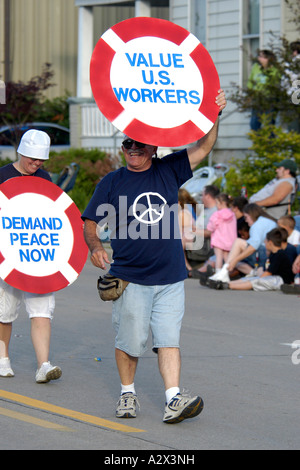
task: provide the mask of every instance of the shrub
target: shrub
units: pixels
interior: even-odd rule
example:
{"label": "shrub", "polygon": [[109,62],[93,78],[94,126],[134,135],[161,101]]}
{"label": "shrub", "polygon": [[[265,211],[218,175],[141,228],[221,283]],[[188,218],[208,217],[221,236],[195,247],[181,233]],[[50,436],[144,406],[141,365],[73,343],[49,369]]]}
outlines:
{"label": "shrub", "polygon": [[226,191],[233,196],[240,195],[242,185],[247,186],[248,197],[255,193],[271,180],[275,177],[275,168],[274,164],[286,158],[290,158],[294,159],[299,167],[300,163],[300,135],[295,132],[285,132],[282,128],[269,124],[266,117],[264,117],[263,127],[258,131],[252,131],[248,134],[253,144],[250,148],[251,153],[247,154],[243,160],[233,160],[230,162],[232,166],[226,176]]}
{"label": "shrub", "polygon": [[45,161],[44,168],[51,174],[59,174],[67,166],[73,162],[77,163],[80,168],[76,180],[74,188],[69,193],[69,195],[73,200],[81,212],[84,210],[92,195],[98,182],[108,173],[122,166],[121,159],[118,157],[114,157],[98,149],[89,150],[80,148],[72,148],[69,150],[58,153],[56,152],[51,152],[49,160]]}

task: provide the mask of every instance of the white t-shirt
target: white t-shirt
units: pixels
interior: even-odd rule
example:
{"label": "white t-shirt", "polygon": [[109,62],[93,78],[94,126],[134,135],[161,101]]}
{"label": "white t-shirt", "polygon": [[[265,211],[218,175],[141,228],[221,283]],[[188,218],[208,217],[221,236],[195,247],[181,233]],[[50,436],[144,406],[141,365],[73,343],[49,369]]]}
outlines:
{"label": "white t-shirt", "polygon": [[250,197],[249,202],[254,203],[261,201],[273,195],[275,190],[281,183],[286,182],[290,183],[291,187],[291,192],[281,201],[279,206],[269,207],[265,208],[266,212],[273,217],[278,220],[279,218],[287,213],[288,205],[290,201],[291,194],[295,191],[295,178],[291,177],[290,178],[278,179],[275,178],[259,191],[257,193]]}
{"label": "white t-shirt", "polygon": [[295,229],[292,233],[288,238],[288,243],[289,243],[293,245],[300,245],[300,233],[299,231]]}

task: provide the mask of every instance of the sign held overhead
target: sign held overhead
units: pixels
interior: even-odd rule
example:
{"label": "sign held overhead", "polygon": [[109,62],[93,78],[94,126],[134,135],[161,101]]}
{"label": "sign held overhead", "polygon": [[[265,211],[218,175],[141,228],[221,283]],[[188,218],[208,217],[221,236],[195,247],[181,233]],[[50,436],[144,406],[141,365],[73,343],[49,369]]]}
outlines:
{"label": "sign held overhead", "polygon": [[196,37],[183,28],[168,21],[154,18],[145,18],[137,17],[118,23],[103,34],[96,45],[91,59],[90,70],[90,81],[95,100],[100,110],[115,127],[133,139],[153,145],[168,147],[183,146],[196,141],[209,132],[217,118],[219,109],[215,102],[220,85],[218,74],[209,53]]}

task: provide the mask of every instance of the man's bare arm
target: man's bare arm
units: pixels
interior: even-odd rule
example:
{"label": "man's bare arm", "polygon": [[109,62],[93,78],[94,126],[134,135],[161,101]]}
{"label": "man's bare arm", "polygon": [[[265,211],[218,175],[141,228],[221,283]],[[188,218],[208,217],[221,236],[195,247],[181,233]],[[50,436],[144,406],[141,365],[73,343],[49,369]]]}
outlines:
{"label": "man's bare arm", "polygon": [[[219,119],[218,117],[212,128],[207,134],[194,145],[187,149],[189,159],[192,170],[209,154],[213,147],[216,141],[218,134]],[[216,99],[216,103],[219,107],[221,112],[226,106],[226,100],[224,91],[221,88],[218,95]]]}
{"label": "man's bare arm", "polygon": [[109,258],[107,253],[102,244],[97,234],[97,226],[96,222],[92,221],[93,220],[86,219],[84,225],[84,237],[87,244],[91,253],[91,260],[93,265],[101,269],[106,269],[106,264],[104,263],[110,264]]}
{"label": "man's bare arm", "polygon": [[273,194],[267,198],[264,199],[260,201],[257,201],[256,204],[263,207],[268,207],[273,206],[278,204],[288,196],[292,191],[292,187],[290,183],[286,182],[282,182],[281,184],[277,186]]}

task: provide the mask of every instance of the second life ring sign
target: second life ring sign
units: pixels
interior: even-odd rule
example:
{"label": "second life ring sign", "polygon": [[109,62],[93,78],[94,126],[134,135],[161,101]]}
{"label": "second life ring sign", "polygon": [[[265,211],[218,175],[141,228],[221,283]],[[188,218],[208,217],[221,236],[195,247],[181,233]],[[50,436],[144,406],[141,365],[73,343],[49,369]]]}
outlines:
{"label": "second life ring sign", "polygon": [[38,177],[27,176],[10,179],[0,185],[0,278],[10,285],[23,291],[39,294],[44,294],[63,289],[76,280],[84,266],[89,252],[83,236],[83,224],[80,212],[70,197],[57,186],[49,181]]}
{"label": "second life ring sign", "polygon": [[93,95],[100,110],[115,127],[128,136],[138,141],[158,146],[175,147],[195,142],[209,132],[217,118],[219,109],[215,102],[220,85],[218,74],[209,53],[196,37],[183,28],[169,21],[153,18],[137,17],[118,23],[103,34],[97,43],[92,56],[90,66],[90,78]]}

